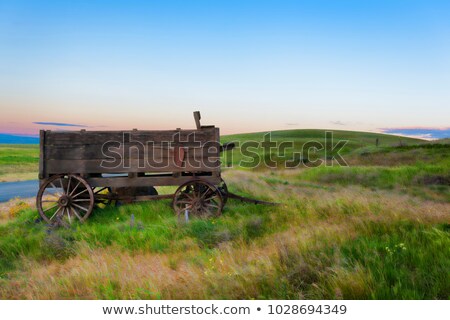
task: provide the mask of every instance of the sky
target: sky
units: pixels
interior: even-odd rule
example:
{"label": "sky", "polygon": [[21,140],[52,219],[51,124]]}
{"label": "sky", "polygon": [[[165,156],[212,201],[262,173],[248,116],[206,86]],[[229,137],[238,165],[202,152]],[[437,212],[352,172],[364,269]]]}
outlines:
{"label": "sky", "polygon": [[170,1],[42,1],[0,0],[0,133],[36,134],[39,129],[66,130],[174,129],[194,127],[192,111],[201,110],[203,123],[218,125],[223,133],[309,128],[374,131],[408,128],[413,129],[448,130],[450,124],[450,1],[381,0],[375,1],[312,1]]}

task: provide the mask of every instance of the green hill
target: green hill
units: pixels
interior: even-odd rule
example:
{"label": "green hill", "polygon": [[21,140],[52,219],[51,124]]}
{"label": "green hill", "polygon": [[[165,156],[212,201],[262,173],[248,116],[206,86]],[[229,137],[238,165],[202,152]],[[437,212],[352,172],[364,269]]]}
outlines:
{"label": "green hill", "polygon": [[[354,131],[315,129],[296,129],[294,130],[270,131],[273,139],[277,141],[291,140],[295,142],[305,142],[311,140],[324,140],[326,130],[327,131],[333,132],[334,138],[342,140],[349,140],[351,145],[358,147],[370,145],[375,145],[377,139],[379,139],[379,146],[389,146],[401,144],[414,144],[426,142],[426,140],[404,137],[386,134]],[[231,141],[244,141],[248,140],[261,141],[264,135],[270,132],[267,131],[263,132],[236,134],[223,136],[223,140],[226,142]]]}
{"label": "green hill", "polygon": [[[425,144],[430,143],[425,140],[375,133],[335,130],[288,130],[284,131],[263,132],[222,136],[223,143],[235,142],[238,147],[233,151],[224,154],[222,161],[224,166],[231,166],[239,168],[262,168],[266,167],[269,159],[276,163],[275,167],[280,168],[285,166],[286,161],[292,160],[295,163],[301,163],[312,162],[317,159],[332,158],[333,152],[326,152],[326,148],[331,149],[339,143],[343,144],[342,148],[338,149],[340,156],[346,156],[364,148],[381,148]],[[268,152],[263,151],[262,142],[270,138],[274,147]],[[313,147],[311,146],[324,147],[317,150],[305,147]],[[245,155],[252,153],[253,158]]]}

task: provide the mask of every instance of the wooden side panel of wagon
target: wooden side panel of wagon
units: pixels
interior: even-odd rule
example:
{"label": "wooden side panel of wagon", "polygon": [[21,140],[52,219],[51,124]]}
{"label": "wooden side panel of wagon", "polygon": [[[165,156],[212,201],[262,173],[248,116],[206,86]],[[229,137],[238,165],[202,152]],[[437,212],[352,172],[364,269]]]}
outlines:
{"label": "wooden side panel of wagon", "polygon": [[[41,131],[40,179],[44,179],[56,174],[78,174],[85,177],[93,186],[113,186],[178,185],[187,180],[189,176],[198,174],[213,184],[220,182],[219,128],[212,127],[199,130],[133,131],[90,131],[68,132]],[[111,177],[112,174],[126,174],[126,177]],[[182,162],[177,161],[182,152]],[[131,179],[139,176],[139,179]]]}
{"label": "wooden side panel of wagon", "polygon": [[[193,112],[197,129],[185,130],[180,129],[157,131],[134,130],[126,131],[89,131],[83,130],[75,132],[47,131],[40,131],[40,152],[39,175],[40,187],[36,201],[38,210],[42,218],[49,223],[61,223],[66,217],[69,222],[74,219],[84,222],[96,206],[110,203],[112,201],[140,201],[171,198],[173,208],[177,215],[187,221],[189,215],[205,217],[216,216],[220,214],[228,196],[228,190],[220,174],[220,152],[231,149],[233,145],[220,146],[219,129],[213,126],[201,126],[200,121],[200,112]],[[170,186],[179,186],[173,195],[158,195],[154,186]]]}

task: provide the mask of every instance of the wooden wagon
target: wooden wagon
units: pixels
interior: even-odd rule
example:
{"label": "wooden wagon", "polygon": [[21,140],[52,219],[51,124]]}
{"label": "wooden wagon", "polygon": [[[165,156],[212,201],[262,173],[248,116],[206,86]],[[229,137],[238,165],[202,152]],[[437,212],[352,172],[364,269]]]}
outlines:
{"label": "wooden wagon", "polygon": [[[135,129],[128,131],[60,131],[40,130],[40,155],[39,176],[40,186],[37,196],[36,202],[39,213],[43,220],[50,223],[78,220],[84,222],[96,207],[113,202],[126,202],[168,198],[172,198],[172,205],[175,212],[180,218],[188,220],[190,216],[208,217],[220,215],[228,196],[226,184],[221,178],[220,163],[220,152],[232,148],[232,144],[220,145],[219,129],[214,126],[201,126],[200,121],[200,112],[193,112],[197,129],[187,130],[144,131]],[[157,195],[156,186],[179,186],[173,195]]]}

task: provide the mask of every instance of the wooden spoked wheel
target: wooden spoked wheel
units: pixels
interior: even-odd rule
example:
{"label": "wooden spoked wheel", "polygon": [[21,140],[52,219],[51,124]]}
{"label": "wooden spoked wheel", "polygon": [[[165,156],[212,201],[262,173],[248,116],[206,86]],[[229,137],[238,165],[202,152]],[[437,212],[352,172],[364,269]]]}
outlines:
{"label": "wooden spoked wheel", "polygon": [[51,177],[42,184],[38,192],[36,203],[40,215],[47,223],[58,224],[66,222],[71,223],[76,220],[83,222],[89,217],[94,207],[94,197],[93,190],[85,180],[79,176],[75,175],[56,175]]}
{"label": "wooden spoked wheel", "polygon": [[195,181],[190,181],[180,186],[175,192],[173,200],[173,208],[180,221],[188,222],[192,217],[207,218],[217,216],[221,214],[224,203],[221,192],[214,186],[204,181],[197,180]]}

